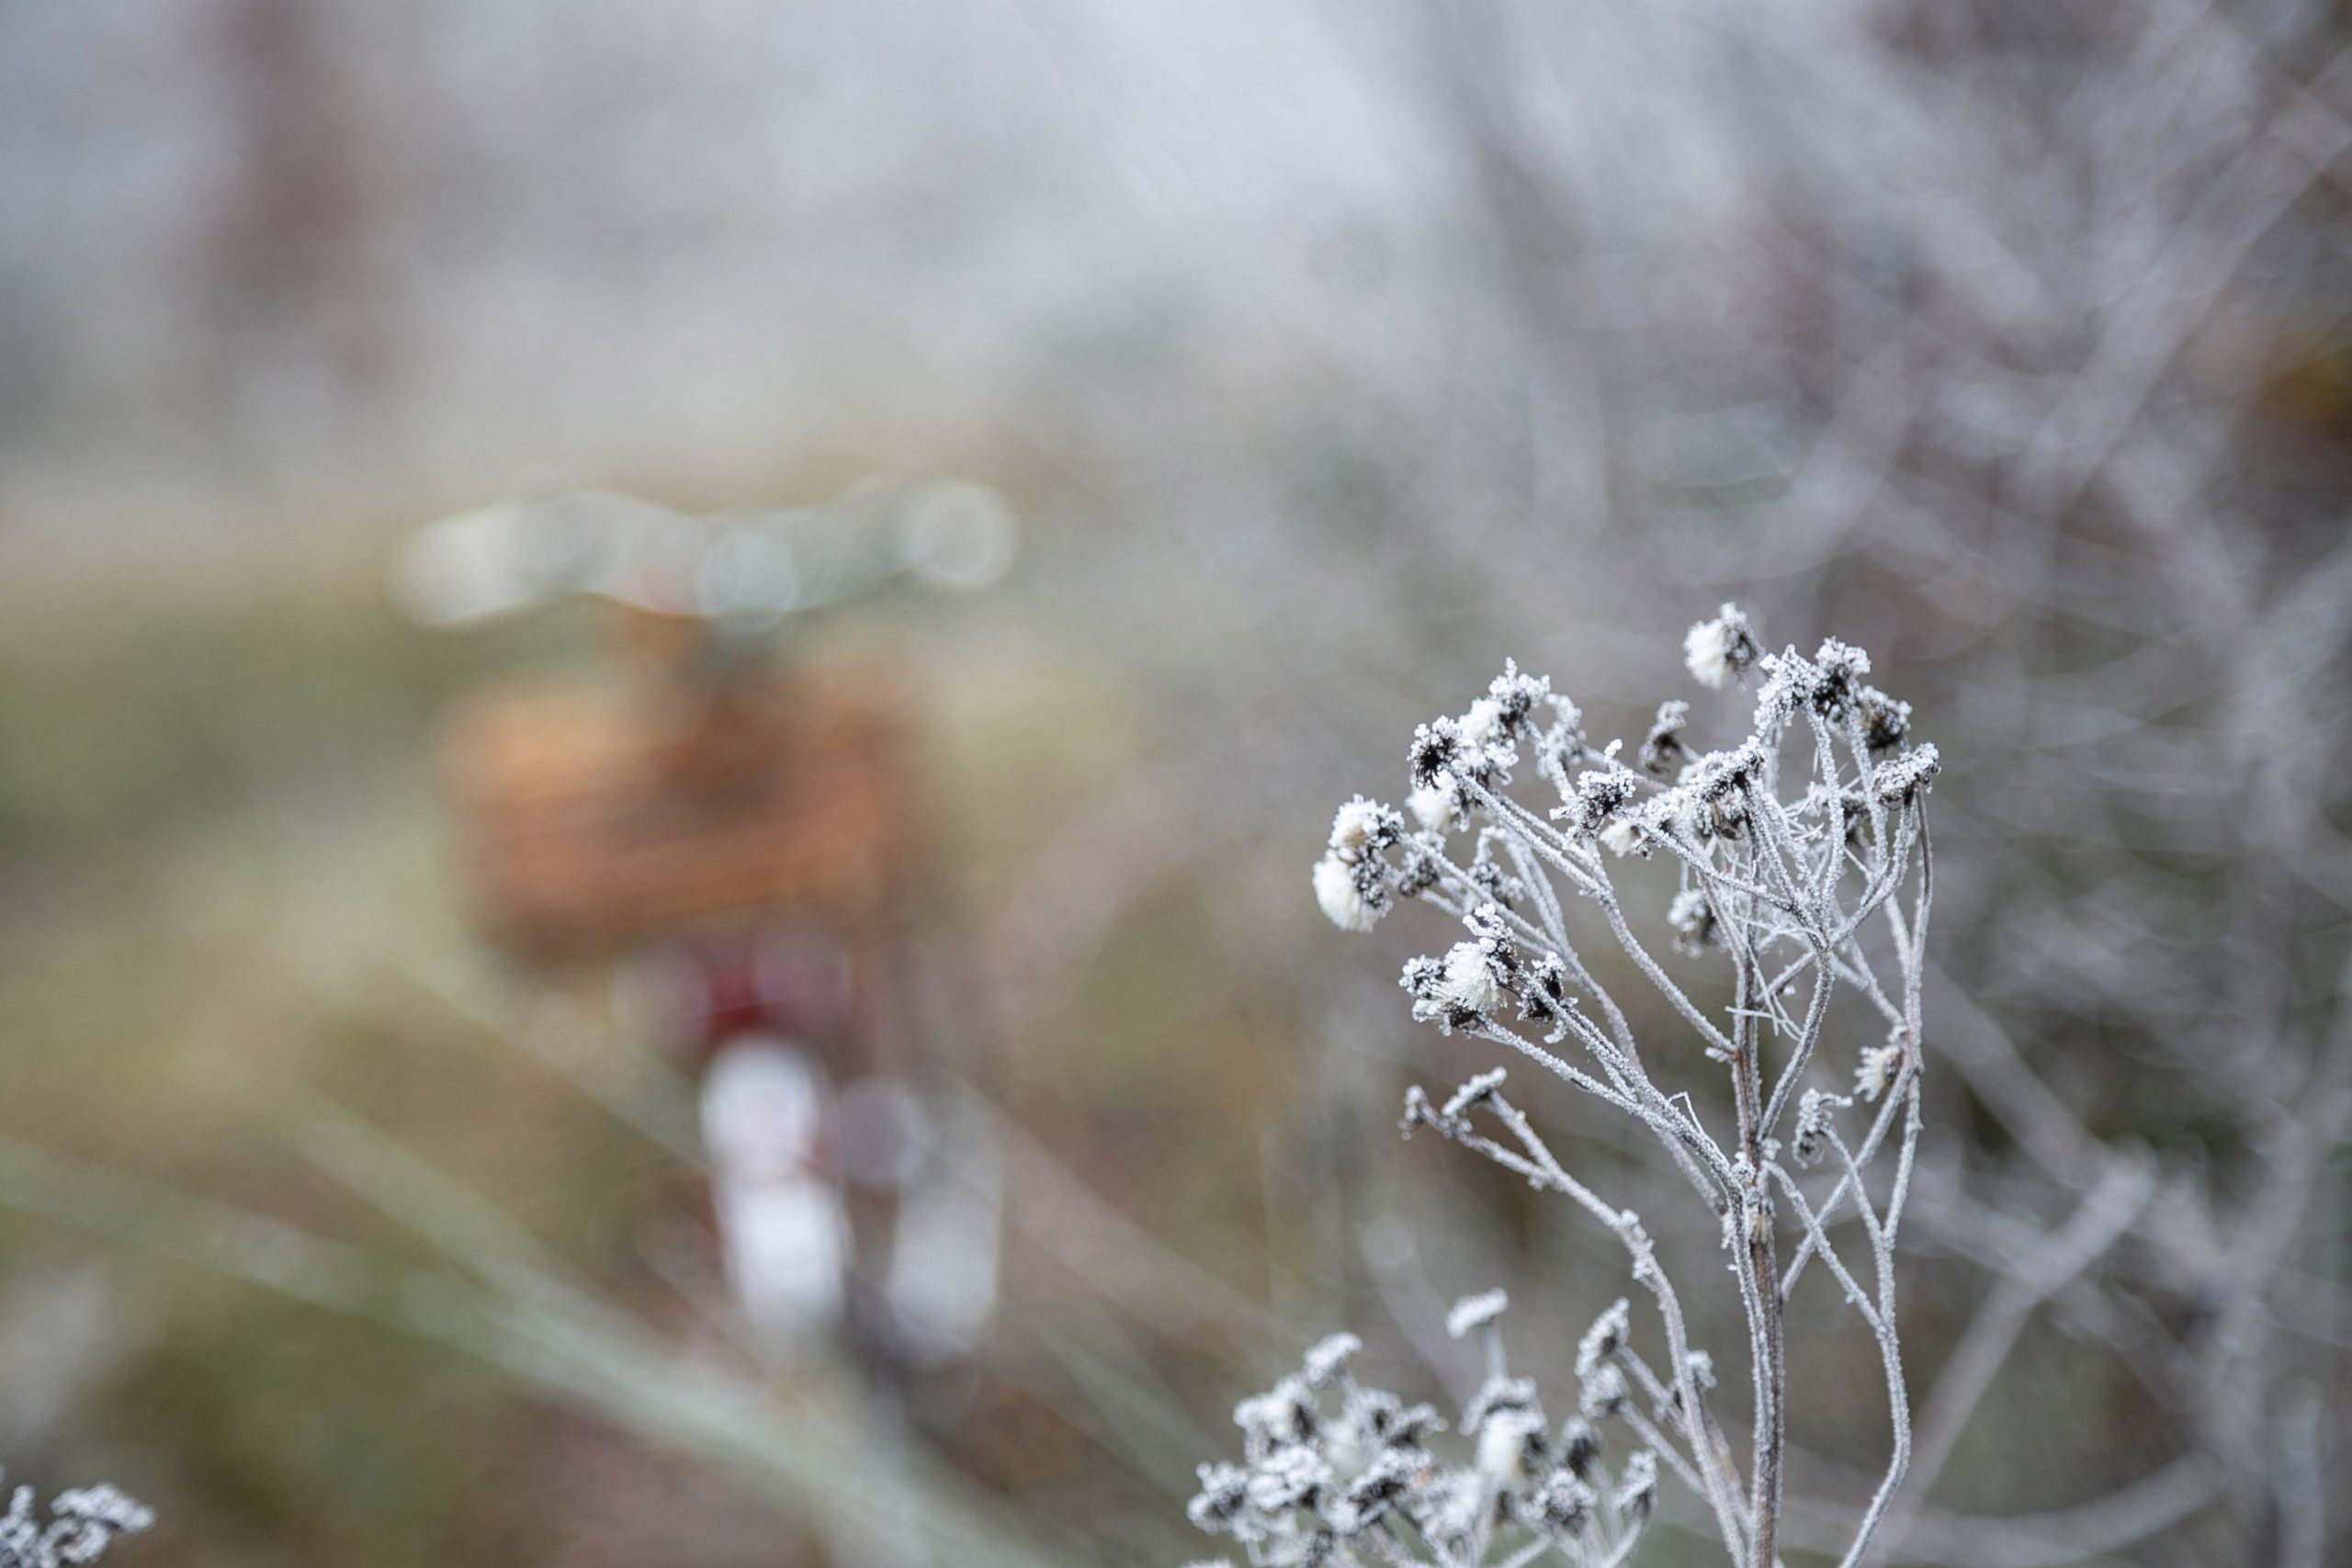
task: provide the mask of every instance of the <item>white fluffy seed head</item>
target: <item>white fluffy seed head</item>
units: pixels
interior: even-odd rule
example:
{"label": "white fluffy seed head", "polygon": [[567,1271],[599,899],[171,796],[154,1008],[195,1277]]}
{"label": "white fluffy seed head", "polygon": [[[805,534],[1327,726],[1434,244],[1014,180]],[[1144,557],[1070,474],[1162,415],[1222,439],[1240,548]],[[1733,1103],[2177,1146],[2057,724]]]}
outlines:
{"label": "white fluffy seed head", "polygon": [[1500,1008],[1504,998],[1487,956],[1478,943],[1466,942],[1453,945],[1446,959],[1444,987],[1447,999],[1459,1007],[1491,1016]]}
{"label": "white fluffy seed head", "polygon": [[1328,846],[1344,858],[1352,859],[1361,855],[1380,827],[1381,809],[1376,803],[1359,795],[1340,807],[1335,816]]}
{"label": "white fluffy seed head", "polygon": [[1745,618],[1735,604],[1724,604],[1716,618],[1693,625],[1686,635],[1684,646],[1686,664],[1693,678],[1713,690],[1721,688],[1755,660],[1759,651]]}
{"label": "white fluffy seed head", "polygon": [[1856,1073],[1856,1091],[1867,1101],[1873,1101],[1890,1087],[1900,1066],[1903,1053],[1900,1044],[1891,1043],[1883,1045],[1864,1048]]}
{"label": "white fluffy seed head", "polygon": [[1541,1419],[1524,1411],[1501,1411],[1489,1416],[1480,1427],[1476,1447],[1476,1465],[1498,1491],[1514,1491],[1532,1478],[1527,1462],[1531,1438],[1544,1428]]}
{"label": "white fluffy seed head", "polygon": [[1453,792],[1450,774],[1440,773],[1431,784],[1415,788],[1408,796],[1407,805],[1417,822],[1426,830],[1442,833],[1449,831],[1453,824]]}
{"label": "white fluffy seed head", "polygon": [[1318,906],[1334,925],[1342,930],[1360,933],[1372,931],[1384,912],[1368,900],[1357,882],[1354,869],[1333,853],[1317,860],[1313,869],[1312,885]]}
{"label": "white fluffy seed head", "polygon": [[1490,696],[1476,699],[1457,721],[1464,739],[1473,745],[1484,747],[1500,739],[1503,734],[1503,712],[1500,703]]}

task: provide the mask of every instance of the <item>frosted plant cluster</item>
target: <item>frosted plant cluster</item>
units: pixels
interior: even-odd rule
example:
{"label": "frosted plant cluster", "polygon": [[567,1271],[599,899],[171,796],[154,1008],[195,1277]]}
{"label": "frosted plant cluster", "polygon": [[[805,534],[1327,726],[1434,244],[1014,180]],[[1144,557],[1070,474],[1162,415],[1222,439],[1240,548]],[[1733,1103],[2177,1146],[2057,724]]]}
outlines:
{"label": "frosted plant cluster", "polygon": [[1623,1302],[1593,1325],[1578,1359],[1579,1412],[1553,1426],[1532,1382],[1509,1372],[1499,1325],[1508,1299],[1498,1290],[1461,1300],[1448,1317],[1452,1336],[1483,1337],[1487,1368],[1485,1383],[1459,1414],[1455,1459],[1437,1457],[1447,1425],[1433,1409],[1358,1382],[1350,1368],[1361,1342],[1349,1333],[1331,1336],[1308,1350],[1300,1371],[1237,1406],[1234,1419],[1244,1434],[1244,1463],[1204,1464],[1190,1517],[1202,1530],[1231,1538],[1262,1564],[1432,1562],[1450,1566],[1481,1564],[1506,1537],[1518,1543],[1510,1562],[1530,1562],[1545,1554],[1596,1568],[1625,1560],[1652,1515],[1658,1483],[1657,1453],[1640,1439],[1612,1466],[1596,1423],[1625,1412],[1631,1378],[1657,1387],[1657,1377],[1626,1347]]}
{"label": "frosted plant cluster", "polygon": [[[1746,1335],[1745,1466],[1711,1402],[1715,1378],[1643,1218],[1573,1176],[1490,1067],[1438,1102],[1416,1087],[1406,1098],[1405,1132],[1432,1132],[1575,1203],[1616,1238],[1648,1309],[1612,1308],[1579,1348],[1578,1421],[1557,1431],[1544,1425],[1532,1386],[1505,1378],[1497,1348],[1488,1392],[1462,1415],[1473,1457],[1446,1465],[1422,1446],[1425,1416],[1390,1442],[1391,1399],[1341,1382],[1330,1414],[1317,1398],[1352,1338],[1318,1346],[1305,1373],[1241,1408],[1247,1464],[1204,1467],[1194,1521],[1232,1537],[1257,1564],[1614,1562],[1633,1549],[1660,1467],[1689,1487],[1735,1563],[1771,1568],[1778,1552],[1788,1399],[1784,1311],[1814,1261],[1877,1346],[1891,1427],[1890,1458],[1841,1554],[1860,1562],[1904,1474],[1911,1444],[1892,1263],[1920,1132],[1921,982],[1932,876],[1924,805],[1939,768],[1935,747],[1914,741],[1909,706],[1869,683],[1869,656],[1838,639],[1771,654],[1734,605],[1686,636],[1685,663],[1700,685],[1753,705],[1744,736],[1724,749],[1700,750],[1690,701],[1668,700],[1629,758],[1623,741],[1594,742],[1576,705],[1511,665],[1462,714],[1415,729],[1403,809],[1359,796],[1340,807],[1311,884],[1322,910],[1342,930],[1367,931],[1408,899],[1435,908],[1460,929],[1458,941],[1406,964],[1401,980],[1416,1019],[1498,1045],[1644,1126],[1675,1177],[1713,1214]],[[1601,976],[1655,992],[1642,1038]],[[1614,1427],[1628,1446],[1613,1480],[1597,1481],[1600,1434]],[[1549,788],[1543,808],[1519,797],[1528,775]],[[1457,1312],[1457,1332],[1488,1309],[1476,1297]]]}
{"label": "frosted plant cluster", "polygon": [[68,1568],[98,1562],[120,1536],[144,1531],[154,1522],[152,1511],[110,1484],[101,1484],[62,1491],[51,1499],[46,1519],[37,1508],[34,1489],[27,1484],[15,1487],[7,1512],[0,1517],[0,1568]]}

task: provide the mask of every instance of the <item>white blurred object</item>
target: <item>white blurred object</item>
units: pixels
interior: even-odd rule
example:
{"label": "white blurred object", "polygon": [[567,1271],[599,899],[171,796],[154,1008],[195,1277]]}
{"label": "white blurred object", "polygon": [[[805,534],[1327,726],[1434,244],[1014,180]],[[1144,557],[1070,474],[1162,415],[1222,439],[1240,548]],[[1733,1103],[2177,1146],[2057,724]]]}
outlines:
{"label": "white blurred object", "polygon": [[887,1293],[903,1352],[917,1365],[934,1365],[971,1353],[985,1331],[997,1301],[1001,1222],[1002,1170],[989,1131],[978,1117],[964,1113],[942,1129],[935,1178],[914,1188],[903,1197],[893,1243]]}
{"label": "white blurred object", "polygon": [[613,492],[561,489],[458,513],[420,527],[394,564],[393,588],[401,608],[424,625],[450,626],[485,619],[575,592],[595,592],[662,610],[685,611],[695,608],[707,528],[698,521],[635,497]]}
{"label": "white blurred object", "polygon": [[818,1134],[823,1118],[825,1092],[820,1073],[805,1054],[774,1036],[745,1036],[722,1049],[704,1078],[701,1101],[704,1136],[712,1162],[713,1197],[727,1274],[742,1311],[761,1337],[780,1348],[814,1342],[831,1332],[842,1319],[850,1258],[850,1235],[841,1200],[817,1168]]}
{"label": "white blurred object", "polygon": [[888,1077],[868,1077],[846,1087],[838,1097],[832,1122],[834,1163],[844,1179],[862,1187],[890,1189],[904,1187],[922,1166],[932,1144],[931,1132],[922,1104],[905,1086]]}
{"label": "white blurred object", "polygon": [[958,480],[932,484],[918,491],[904,508],[900,522],[900,547],[904,564],[932,582],[961,591],[991,586],[1009,571],[1018,547],[1018,525],[1009,504],[999,491],[977,481]]}
{"label": "white blurred object", "polygon": [[1001,580],[1017,553],[1019,525],[1006,499],[990,487],[966,479],[918,483],[876,475],[822,505],[695,517],[617,492],[559,488],[450,516],[419,527],[394,565],[393,590],[403,610],[423,625],[453,626],[480,621],[575,594],[594,594],[669,614],[696,615],[766,630],[792,614],[857,597],[906,572],[935,587],[973,591]]}

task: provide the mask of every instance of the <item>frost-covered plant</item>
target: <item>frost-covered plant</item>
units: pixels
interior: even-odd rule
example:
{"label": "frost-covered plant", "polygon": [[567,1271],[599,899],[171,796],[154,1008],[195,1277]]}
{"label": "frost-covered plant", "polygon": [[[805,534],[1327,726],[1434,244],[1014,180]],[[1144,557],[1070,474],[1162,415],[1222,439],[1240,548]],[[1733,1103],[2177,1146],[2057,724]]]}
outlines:
{"label": "frost-covered plant", "polygon": [[[1878,1343],[1893,1422],[1891,1461],[1843,1555],[1859,1562],[1906,1467],[1910,1430],[1895,1314],[1893,1253],[1919,1135],[1922,955],[1932,886],[1924,803],[1939,765],[1934,746],[1912,742],[1909,707],[1867,683],[1868,656],[1833,638],[1813,654],[1769,653],[1729,604],[1685,639],[1690,673],[1709,688],[1753,683],[1754,718],[1746,737],[1724,750],[1693,750],[1689,704],[1667,702],[1630,763],[1618,741],[1596,748],[1576,706],[1512,666],[1464,714],[1419,726],[1408,751],[1410,816],[1360,797],[1341,808],[1311,882],[1320,905],[1343,930],[1367,931],[1403,899],[1419,898],[1461,923],[1464,939],[1404,967],[1415,1018],[1503,1045],[1643,1125],[1717,1219],[1748,1336],[1750,1444],[1746,1476],[1708,1402],[1713,1370],[1641,1218],[1572,1177],[1491,1069],[1436,1104],[1417,1088],[1407,1095],[1405,1130],[1430,1129],[1578,1205],[1616,1236],[1654,1307],[1664,1354],[1656,1370],[1632,1350],[1633,1318],[1621,1303],[1587,1337],[1577,1363],[1586,1416],[1623,1429],[1634,1447],[1625,1471],[1663,1463],[1702,1498],[1735,1562],[1771,1568],[1781,1504],[1787,1390],[1783,1307],[1815,1258]],[[1570,1562],[1610,1561],[1631,1547],[1622,1516],[1589,1538],[1547,1534],[1519,1491],[1477,1492],[1476,1530],[1431,1533],[1437,1494],[1386,1514],[1388,1534],[1342,1531],[1368,1461],[1334,1463],[1329,1424],[1302,1403],[1283,1442],[1253,1431],[1249,1468],[1209,1467],[1194,1518],[1232,1532],[1259,1562],[1527,1563],[1557,1551]],[[1679,1027],[1646,1043],[1586,958],[1592,933],[1657,992]],[[1690,964],[1671,971],[1618,878],[1641,860],[1672,866],[1676,886],[1652,916]],[[1839,990],[1856,994],[1877,1021],[1834,1068],[1822,1050]],[[1838,1253],[1826,1227],[1851,1217],[1870,1254],[1867,1286]],[[1511,792],[1516,774],[1530,766],[1558,799],[1540,814]],[[1692,1091],[1703,1060],[1724,1077],[1726,1111],[1706,1111]],[[1412,1473],[1440,1490],[1469,1472],[1427,1462]],[[1268,1419],[1255,1401],[1242,1409],[1245,1432]]]}
{"label": "frost-covered plant", "polygon": [[34,1489],[27,1484],[15,1487],[7,1512],[0,1517],[0,1568],[65,1568],[99,1562],[119,1536],[144,1531],[153,1523],[153,1512],[109,1483],[62,1491],[51,1499],[45,1520],[37,1508]]}
{"label": "frost-covered plant", "polygon": [[1419,1562],[1417,1546],[1444,1563],[1480,1563],[1506,1538],[1514,1549],[1506,1561],[1530,1563],[1547,1552],[1594,1568],[1623,1562],[1655,1510],[1657,1453],[1645,1439],[1611,1467],[1590,1419],[1620,1412],[1628,1402],[1629,1378],[1656,1388],[1657,1377],[1626,1348],[1623,1301],[1593,1326],[1578,1361],[1582,1412],[1552,1427],[1531,1381],[1509,1373],[1499,1325],[1508,1298],[1497,1290],[1457,1302],[1447,1323],[1454,1338],[1480,1333],[1486,1348],[1487,1377],[1460,1415],[1458,1456],[1442,1461],[1434,1450],[1446,1426],[1433,1408],[1357,1382],[1349,1366],[1361,1343],[1352,1334],[1332,1335],[1307,1351],[1300,1371],[1238,1405],[1234,1418],[1245,1436],[1244,1463],[1204,1464],[1189,1516],[1203,1531],[1231,1538],[1261,1563]]}

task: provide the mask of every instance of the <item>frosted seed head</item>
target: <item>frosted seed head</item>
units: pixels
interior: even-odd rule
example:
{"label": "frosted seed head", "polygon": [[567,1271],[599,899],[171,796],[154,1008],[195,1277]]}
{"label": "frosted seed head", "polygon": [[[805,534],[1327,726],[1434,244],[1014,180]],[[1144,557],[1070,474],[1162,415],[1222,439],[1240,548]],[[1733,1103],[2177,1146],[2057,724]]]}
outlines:
{"label": "frosted seed head", "polygon": [[1466,942],[1456,943],[1449,952],[1445,963],[1442,999],[1461,1011],[1490,1017],[1498,1013],[1505,998],[1486,947],[1481,942]]}
{"label": "frosted seed head", "polygon": [[1856,1091],[1865,1101],[1873,1101],[1891,1086],[1901,1066],[1904,1054],[1900,1043],[1891,1041],[1885,1044],[1863,1049],[1856,1073]]}
{"label": "frosted seed head", "polygon": [[1332,852],[1351,863],[1368,853],[1374,853],[1394,844],[1402,834],[1402,819],[1394,810],[1359,795],[1340,807],[1334,819],[1328,845]]}
{"label": "frosted seed head", "polygon": [[1464,743],[1459,725],[1453,719],[1442,717],[1417,727],[1408,755],[1411,784],[1417,788],[1433,784],[1440,774],[1451,771],[1463,756]]}
{"label": "frosted seed head", "polygon": [[1628,1457],[1614,1496],[1614,1503],[1620,1513],[1634,1519],[1646,1519],[1654,1507],[1657,1483],[1657,1459],[1651,1450],[1642,1448]]}
{"label": "frosted seed head", "polygon": [[1627,1343],[1630,1331],[1629,1303],[1621,1297],[1595,1320],[1580,1341],[1576,1366],[1578,1378],[1589,1378]]}
{"label": "frosted seed head", "polygon": [[1872,785],[1880,799],[1889,804],[1908,804],[1926,793],[1940,770],[1939,755],[1934,744],[1924,744],[1878,765],[1872,771]]}
{"label": "frosted seed head", "polygon": [[1507,739],[1502,707],[1492,696],[1476,699],[1456,723],[1464,742],[1469,746],[1484,748]]}
{"label": "frosted seed head", "polygon": [[1368,886],[1357,865],[1351,865],[1333,852],[1315,863],[1311,881],[1317,902],[1328,919],[1340,930],[1365,933],[1373,930],[1387,908],[1385,894],[1374,882]]}
{"label": "frosted seed head", "polygon": [[1464,815],[1459,786],[1451,773],[1442,770],[1428,784],[1416,785],[1407,798],[1407,807],[1419,825],[1428,833],[1442,834],[1461,827]]}
{"label": "frosted seed head", "polygon": [[1719,689],[1755,662],[1761,650],[1746,618],[1733,604],[1724,604],[1716,618],[1693,625],[1686,635],[1684,648],[1686,665],[1694,679],[1711,689]]}
{"label": "frosted seed head", "polygon": [[1639,750],[1637,759],[1643,770],[1657,777],[1664,777],[1689,754],[1679,737],[1690,720],[1690,703],[1681,699],[1672,699],[1660,704],[1649,732]]}
{"label": "frosted seed head", "polygon": [[1505,671],[1489,684],[1489,696],[1496,705],[1499,720],[1506,733],[1515,735],[1527,724],[1537,703],[1551,695],[1549,677],[1532,677],[1521,673],[1513,660],[1507,660]]}
{"label": "frosted seed head", "polygon": [[1591,1374],[1582,1379],[1580,1407],[1589,1419],[1597,1421],[1621,1414],[1628,1403],[1629,1392],[1623,1371],[1612,1362],[1604,1361],[1594,1368]]}
{"label": "frosted seed head", "polygon": [[1669,905],[1667,917],[1668,924],[1675,933],[1675,944],[1678,950],[1695,954],[1705,950],[1714,938],[1716,926],[1715,917],[1705,896],[1697,889],[1685,889],[1676,895]]}

